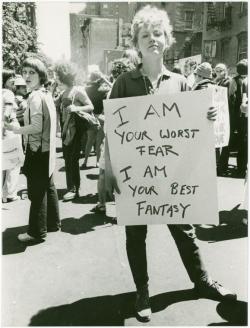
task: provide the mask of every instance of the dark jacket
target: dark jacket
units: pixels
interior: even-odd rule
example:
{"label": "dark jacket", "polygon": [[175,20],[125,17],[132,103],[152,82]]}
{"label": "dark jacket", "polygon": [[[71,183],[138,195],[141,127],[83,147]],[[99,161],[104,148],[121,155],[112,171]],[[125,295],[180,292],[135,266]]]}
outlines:
{"label": "dark jacket", "polygon": [[215,85],[215,84],[212,80],[208,79],[205,79],[201,81],[194,85],[194,89],[192,90],[200,90],[205,89],[211,86],[211,85]]}

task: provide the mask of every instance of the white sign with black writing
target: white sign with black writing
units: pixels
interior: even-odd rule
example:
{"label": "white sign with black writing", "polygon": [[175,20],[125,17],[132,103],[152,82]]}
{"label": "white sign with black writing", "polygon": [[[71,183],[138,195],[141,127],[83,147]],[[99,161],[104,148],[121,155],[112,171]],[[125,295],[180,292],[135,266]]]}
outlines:
{"label": "white sign with black writing", "polygon": [[215,91],[213,95],[213,103],[216,107],[218,111],[216,120],[214,124],[215,142],[215,147],[218,148],[227,146],[229,142],[230,131],[229,112],[228,105],[228,101],[227,88],[225,87],[216,86],[215,88],[214,86]]}
{"label": "white sign with black writing", "polygon": [[215,141],[213,122],[207,119],[207,111],[213,101],[213,88],[205,90],[167,95],[155,95],[105,100],[104,103],[107,134],[113,171],[116,177],[121,193],[115,195],[118,224],[128,225],[159,224],[163,223],[186,224],[205,224],[218,223],[217,190],[216,182]]}

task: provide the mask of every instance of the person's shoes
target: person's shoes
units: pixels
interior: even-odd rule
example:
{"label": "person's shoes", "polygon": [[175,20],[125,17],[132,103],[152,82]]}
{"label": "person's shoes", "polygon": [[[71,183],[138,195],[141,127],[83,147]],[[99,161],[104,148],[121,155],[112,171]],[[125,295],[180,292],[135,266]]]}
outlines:
{"label": "person's shoes", "polygon": [[105,214],[106,212],[106,210],[105,205],[103,205],[99,203],[97,205],[90,210],[90,212],[101,214]]}
{"label": "person's shoes", "polygon": [[209,278],[210,279],[204,280],[206,281],[201,281],[195,284],[195,291],[198,298],[206,298],[218,301],[233,301],[237,300],[237,295],[229,290],[225,288],[217,282]]}
{"label": "person's shoes", "polygon": [[[31,236],[27,233],[22,233],[24,234],[19,234],[17,237],[20,242],[24,242],[25,243],[39,241],[39,239],[37,239]],[[42,241],[43,239],[41,238],[40,240]]]}
{"label": "person's shoes", "polygon": [[136,316],[139,321],[144,322],[149,322],[151,318],[151,314],[152,314],[149,300],[149,296],[148,287],[146,286],[137,291],[136,296],[135,308],[136,312]]}
{"label": "person's shoes", "polygon": [[60,230],[62,228],[58,227],[47,227],[47,232],[56,232]]}
{"label": "person's shoes", "polygon": [[68,191],[63,197],[64,202],[65,201],[69,201],[74,199],[78,197],[79,197],[79,192],[75,190],[70,190],[72,191]]}
{"label": "person's shoes", "polygon": [[82,170],[87,170],[88,168],[87,164],[85,163],[83,163],[80,168]]}

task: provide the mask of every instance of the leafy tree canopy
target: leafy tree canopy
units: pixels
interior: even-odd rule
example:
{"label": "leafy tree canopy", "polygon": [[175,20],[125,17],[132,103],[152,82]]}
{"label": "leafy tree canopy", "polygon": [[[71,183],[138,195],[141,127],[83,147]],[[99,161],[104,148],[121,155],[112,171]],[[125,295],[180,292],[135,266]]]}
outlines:
{"label": "leafy tree canopy", "polygon": [[14,69],[18,72],[21,63],[27,55],[27,53],[38,53],[37,35],[36,28],[32,26],[36,24],[32,21],[33,17],[29,16],[33,6],[35,9],[35,3],[8,2],[4,2],[2,5],[3,10],[2,13],[2,24],[3,38],[2,51],[3,67],[5,68]]}

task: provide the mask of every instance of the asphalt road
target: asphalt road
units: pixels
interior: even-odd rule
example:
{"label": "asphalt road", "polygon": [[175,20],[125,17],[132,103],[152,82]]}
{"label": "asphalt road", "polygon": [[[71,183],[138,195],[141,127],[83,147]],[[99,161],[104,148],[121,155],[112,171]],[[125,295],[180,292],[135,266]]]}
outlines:
{"label": "asphalt road", "polygon": [[[65,175],[62,154],[59,148],[55,180],[59,195],[63,231],[49,234],[45,243],[26,247],[16,240],[16,236],[27,229],[29,203],[28,199],[2,205],[2,326],[99,326],[103,325],[114,326],[137,326],[141,325],[160,326],[201,326],[242,325],[246,324],[247,299],[248,294],[247,285],[248,248],[247,227],[239,223],[244,215],[244,211],[236,206],[242,203],[244,191],[244,183],[243,179],[218,178],[218,186],[220,217],[220,224],[214,227],[196,228],[204,261],[211,276],[226,287],[238,293],[238,301],[233,304],[225,304],[206,299],[194,299],[192,285],[181,261],[174,242],[167,228],[162,225],[150,226],[148,230],[147,245],[151,303],[153,313],[151,323],[143,324],[136,320],[133,308],[135,290],[126,255],[124,227],[118,226],[111,220],[101,215],[92,214],[90,210],[97,201],[96,189],[98,174],[98,169],[94,167],[95,157],[91,156],[89,164],[93,167],[81,172],[82,182],[81,197],[73,202],[62,203],[62,196],[65,191]],[[19,189],[25,198],[26,183],[24,176],[20,174]]]}

